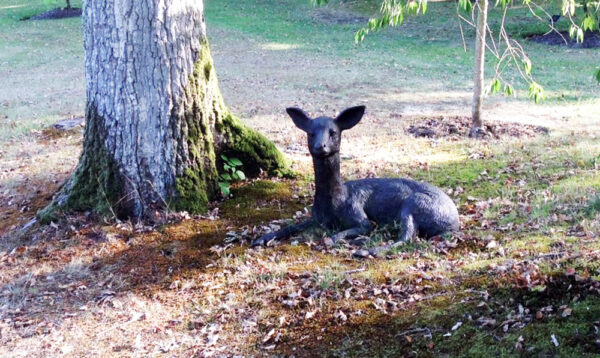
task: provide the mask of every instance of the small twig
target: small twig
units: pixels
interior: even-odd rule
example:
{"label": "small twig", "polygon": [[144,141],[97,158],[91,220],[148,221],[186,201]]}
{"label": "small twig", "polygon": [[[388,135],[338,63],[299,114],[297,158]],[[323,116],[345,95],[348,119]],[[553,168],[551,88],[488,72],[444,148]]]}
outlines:
{"label": "small twig", "polygon": [[412,329],[398,333],[397,332],[396,337],[401,337],[409,335],[422,333],[427,332],[429,336],[430,334],[431,336],[432,332],[430,328],[414,328],[416,329]]}
{"label": "small twig", "polygon": [[346,271],[343,273],[347,275],[355,273],[362,272],[366,271],[366,268],[362,267],[360,268],[354,269]]}

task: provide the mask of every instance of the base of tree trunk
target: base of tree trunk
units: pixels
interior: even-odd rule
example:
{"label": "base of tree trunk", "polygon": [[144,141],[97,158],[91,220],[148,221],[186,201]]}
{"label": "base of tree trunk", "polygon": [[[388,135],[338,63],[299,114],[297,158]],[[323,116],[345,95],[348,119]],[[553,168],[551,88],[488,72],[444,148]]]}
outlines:
{"label": "base of tree trunk", "polygon": [[482,127],[472,126],[469,132],[469,138],[480,139],[482,139],[488,136],[489,136],[489,134],[486,130],[486,129]]}
{"label": "base of tree trunk", "polygon": [[[118,177],[119,171],[109,155],[99,146],[93,149],[85,150],[86,156],[80,160],[80,164],[72,176],[60,189],[51,204],[38,213],[39,222],[46,223],[57,220],[63,213],[73,211],[88,211],[102,217],[130,217],[134,209],[128,205],[128,196],[134,195],[135,189],[122,184],[127,182],[127,178]],[[229,112],[216,127],[220,140],[215,145],[217,167],[222,168],[220,154],[240,159],[243,163],[242,170],[248,178],[257,177],[263,172],[271,176],[293,178],[295,174],[288,166],[284,157],[271,141],[255,130],[246,126]],[[205,212],[210,201],[218,198],[220,194],[217,190],[218,186],[206,182],[216,180],[218,175],[214,173],[209,174],[188,168],[176,179],[176,189],[177,195],[167,206],[165,202],[158,202],[155,208],[198,213]],[[87,118],[97,115],[92,109]],[[97,122],[93,120],[89,123]]]}
{"label": "base of tree trunk", "polygon": [[[276,177],[295,177],[294,172],[290,170],[284,157],[272,142],[255,130],[248,127],[227,111],[215,125],[214,158],[211,156],[215,166],[222,169],[221,154],[231,158],[238,158],[242,163],[242,170],[248,178],[258,177],[263,172]],[[190,168],[184,170],[183,174],[176,178],[177,197],[169,208],[178,211],[187,211],[193,213],[201,213],[206,211],[209,202],[217,198],[220,194],[216,181],[218,176],[216,172],[207,174],[208,169],[205,165],[203,170],[194,170]]]}
{"label": "base of tree trunk", "polygon": [[[283,156],[272,142],[234,117],[225,105],[220,92],[208,43],[204,38],[197,50],[187,85],[177,89],[177,96],[171,92],[154,94],[172,100],[168,113],[152,112],[146,121],[155,120],[151,126],[144,127],[142,134],[137,130],[140,117],[123,114],[118,117],[102,118],[94,102],[87,104],[83,151],[77,168],[72,176],[62,187],[51,204],[37,215],[44,222],[56,219],[58,213],[69,211],[90,211],[101,216],[113,216],[121,218],[151,218],[155,211],[164,209],[200,213],[205,212],[210,201],[221,196],[218,183],[219,168],[223,168],[221,154],[240,159],[243,165],[242,170],[249,177],[255,177],[264,172],[272,176],[293,176]],[[131,101],[125,100],[119,104],[134,113],[138,108],[130,105]],[[157,139],[154,146],[143,145],[148,141]]]}

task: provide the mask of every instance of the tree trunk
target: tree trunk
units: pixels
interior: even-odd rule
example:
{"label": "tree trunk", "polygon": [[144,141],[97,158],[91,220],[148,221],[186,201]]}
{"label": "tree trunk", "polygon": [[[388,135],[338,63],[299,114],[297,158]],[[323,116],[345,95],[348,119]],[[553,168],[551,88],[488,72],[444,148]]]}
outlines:
{"label": "tree trunk", "polygon": [[66,0],[66,9],[71,9],[71,2],[70,0]]}
{"label": "tree trunk", "polygon": [[476,31],[475,52],[475,69],[472,111],[472,124],[469,136],[472,137],[478,137],[485,133],[483,126],[482,107],[484,96],[484,86],[485,52],[487,25],[488,0],[478,0],[478,15]]}
{"label": "tree trunk", "polygon": [[161,208],[201,212],[205,210],[209,201],[218,195],[217,172],[219,153],[237,157],[242,160],[244,173],[253,177],[263,170],[273,175],[288,173],[283,157],[273,144],[255,131],[244,126],[229,112],[222,99],[207,40],[202,0],[133,0],[109,1],[90,0],[84,2],[83,19],[87,92],[86,125],[82,155],[77,169],[58,194],[51,205],[39,215],[46,220],[58,210],[91,210],[102,215],[113,214],[119,217],[144,217]]}

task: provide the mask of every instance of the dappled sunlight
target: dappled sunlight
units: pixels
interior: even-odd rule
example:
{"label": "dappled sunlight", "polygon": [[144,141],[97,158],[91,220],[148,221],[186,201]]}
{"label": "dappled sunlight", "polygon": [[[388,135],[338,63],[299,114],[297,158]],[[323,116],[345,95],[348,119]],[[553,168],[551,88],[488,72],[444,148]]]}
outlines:
{"label": "dappled sunlight", "polygon": [[4,193],[0,198],[0,237],[16,230],[33,218],[38,211],[48,204],[54,193],[67,178],[76,165],[81,148],[79,140],[81,132],[66,133],[63,137],[53,138],[40,133],[26,139],[16,140],[11,140],[11,145],[0,148],[0,157],[2,164],[0,171],[0,193]]}
{"label": "dappled sunlight", "polygon": [[[600,100],[594,99],[576,102],[548,103],[535,104],[526,98],[514,99],[507,98],[501,95],[489,96],[484,104],[485,116],[487,120],[501,122],[513,122],[547,127],[551,129],[565,132],[575,130],[586,130],[597,136],[600,132],[600,123],[597,119],[597,113],[600,106]],[[449,116],[456,115],[471,116],[471,107],[472,93],[467,91],[452,90],[444,91],[435,90],[423,92],[415,91],[403,91],[399,92],[392,90],[384,93],[369,94],[371,98],[385,103],[385,107],[394,106],[396,114],[408,116]]]}
{"label": "dappled sunlight", "polygon": [[600,100],[591,100],[578,103],[571,103],[567,102],[558,104],[536,104],[525,101],[515,101],[505,102],[492,98],[486,106],[488,110],[486,114],[490,120],[503,121],[513,121],[521,123],[544,126],[562,133],[569,133],[574,130],[583,131],[587,131],[598,136],[600,132],[600,123],[597,118],[598,109],[600,106]]}
{"label": "dappled sunlight", "polygon": [[298,44],[283,43],[279,43],[272,42],[268,43],[260,44],[260,48],[264,50],[273,51],[282,51],[298,49],[302,46]]}
{"label": "dappled sunlight", "polygon": [[572,201],[576,197],[580,197],[589,198],[600,191],[600,176],[596,173],[587,173],[582,175],[573,175],[572,177],[561,180],[552,186],[552,192],[559,194],[568,195]]}
{"label": "dappled sunlight", "polygon": [[0,10],[6,10],[11,9],[22,8],[27,6],[26,4],[22,4],[20,5],[14,5],[0,6]]}
{"label": "dappled sunlight", "polygon": [[[523,253],[534,254],[541,254],[550,252],[563,245],[565,245],[565,240],[564,236],[557,233],[550,235],[526,235],[522,237],[516,238],[505,239],[503,245],[509,255],[519,259]],[[572,244],[576,243],[575,240],[571,240],[567,243]]]}
{"label": "dappled sunlight", "polygon": [[434,103],[439,101],[440,103],[458,101],[458,102],[470,100],[472,96],[472,92],[456,90],[455,89],[442,91],[438,90],[422,91],[412,91],[408,88],[401,91],[393,90],[382,93],[377,93],[371,94],[371,97],[389,102],[398,101],[406,104],[411,103],[417,105],[423,103]]}

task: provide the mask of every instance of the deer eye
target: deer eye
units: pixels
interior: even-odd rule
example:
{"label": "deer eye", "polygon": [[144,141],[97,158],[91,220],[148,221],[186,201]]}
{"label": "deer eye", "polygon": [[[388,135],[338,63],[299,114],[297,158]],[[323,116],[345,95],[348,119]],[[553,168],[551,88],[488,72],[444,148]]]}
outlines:
{"label": "deer eye", "polygon": [[331,137],[335,136],[336,134],[336,132],[332,129],[330,129],[329,134]]}
{"label": "deer eye", "polygon": [[310,138],[314,138],[315,136],[315,134],[311,132],[309,133],[308,134],[309,139]]}

